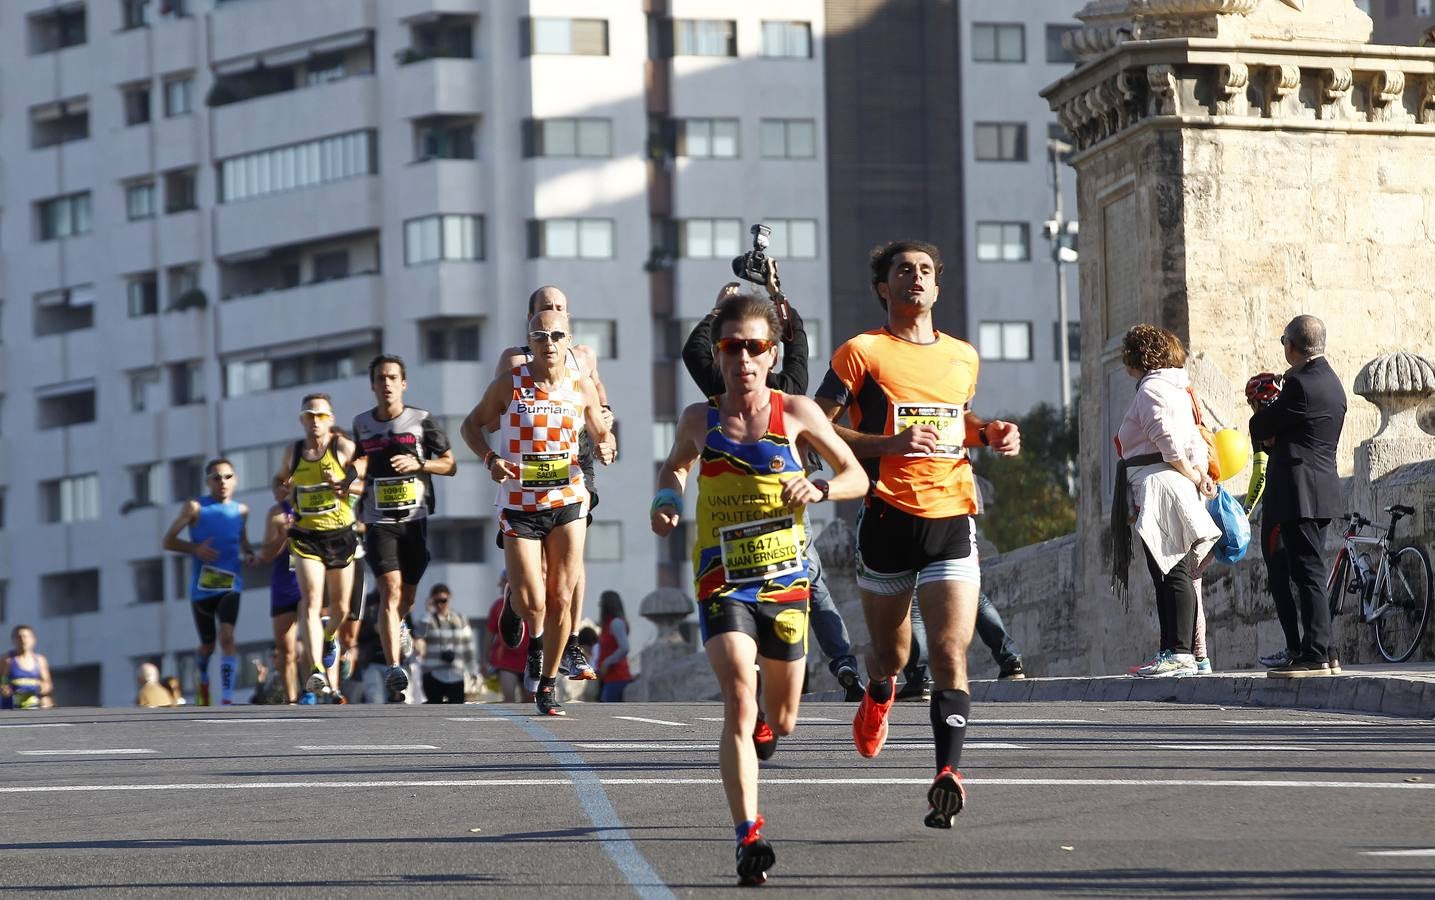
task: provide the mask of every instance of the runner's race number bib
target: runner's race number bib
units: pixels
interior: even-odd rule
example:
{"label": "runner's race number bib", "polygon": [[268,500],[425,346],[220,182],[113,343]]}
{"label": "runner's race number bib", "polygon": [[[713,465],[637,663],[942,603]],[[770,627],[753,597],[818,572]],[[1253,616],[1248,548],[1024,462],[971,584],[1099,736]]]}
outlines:
{"label": "runner's race number bib", "polygon": [[198,588],[207,591],[232,591],[236,583],[236,573],[225,570],[209,565],[203,565],[200,570],[198,580]]}
{"label": "runner's race number bib", "polygon": [[909,457],[965,458],[963,445],[965,437],[965,406],[939,403],[897,403],[894,407],[894,425],[896,434],[916,425],[926,425],[935,428],[938,433],[936,450],[930,453],[914,452],[904,454]]}
{"label": "runner's race number bib", "polygon": [[803,571],[802,553],[793,516],[785,516],[736,525],[721,529],[719,533],[721,554],[726,582],[737,583],[762,581]]}
{"label": "runner's race number bib", "polygon": [[552,452],[550,453],[524,453],[521,458],[520,481],[522,488],[533,490],[550,489],[566,487],[571,483],[570,467],[571,463],[570,453],[564,452]]}
{"label": "runner's race number bib", "polygon": [[418,478],[412,475],[396,477],[374,479],[374,487],[375,509],[382,511],[400,511],[416,508],[419,504],[419,495]]}
{"label": "runner's race number bib", "polygon": [[339,504],[338,496],[330,484],[316,484],[314,485],[295,485],[295,497],[297,510],[303,516],[314,516],[330,512],[338,508]]}

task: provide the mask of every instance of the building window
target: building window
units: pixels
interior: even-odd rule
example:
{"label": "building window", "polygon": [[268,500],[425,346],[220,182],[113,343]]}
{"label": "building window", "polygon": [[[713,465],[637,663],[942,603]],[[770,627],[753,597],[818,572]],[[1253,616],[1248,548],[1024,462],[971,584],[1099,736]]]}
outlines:
{"label": "building window", "polygon": [[[177,501],[198,497],[204,490],[204,458],[196,456],[171,460],[170,465],[170,496]],[[178,576],[179,581],[184,582],[183,568]]]}
{"label": "building window", "polygon": [[89,190],[41,201],[36,204],[39,229],[39,239],[43,241],[66,238],[86,234],[91,231],[91,195]]}
{"label": "building window", "polygon": [[121,0],[122,12],[122,30],[128,30],[145,27],[149,25],[148,9],[150,0]]}
{"label": "building window", "polygon": [[316,252],[312,258],[312,277],[310,283],[314,284],[348,278],[350,274],[350,255],[348,249],[339,249],[330,251]]}
{"label": "building window", "polygon": [[531,221],[529,258],[576,259],[611,259],[614,255],[614,224],[612,220],[600,219],[551,219]]}
{"label": "building window", "polygon": [[475,136],[477,121],[474,117],[434,116],[415,120],[415,160],[421,162],[436,159],[458,159],[473,160],[477,158]]}
{"label": "building window", "polygon": [[147,123],[151,120],[151,88],[149,82],[140,82],[121,87],[124,113],[124,119],[126,126],[132,126]]}
{"label": "building window", "polygon": [[65,387],[42,393],[37,396],[37,426],[41,429],[49,429],[93,422],[96,414],[95,393],[93,386],[88,386],[78,389],[71,387]]}
{"label": "building window", "polygon": [[165,212],[171,214],[197,209],[197,170],[192,168],[169,171],[164,174]]}
{"label": "building window", "polygon": [[428,542],[434,561],[454,563],[484,563],[490,541],[485,540],[485,525],[482,520],[445,518],[433,522],[429,527]]}
{"label": "building window", "polygon": [[674,21],[675,56],[707,56],[736,57],[735,22],[731,20],[702,20],[680,19]]}
{"label": "building window", "polygon": [[742,252],[742,222],[737,219],[690,219],[680,222],[679,239],[679,255],[684,258],[695,259],[727,259],[735,257]]}
{"label": "building window", "polygon": [[230,359],[223,361],[225,396],[230,398],[273,390],[277,390],[363,375],[370,360],[380,352],[378,336],[373,335],[360,344],[295,354]]}
{"label": "building window", "polygon": [[585,562],[618,562],[623,560],[623,531],[621,522],[609,521],[594,521],[587,528],[584,551]]}
{"label": "building window", "polygon": [[98,474],[90,473],[39,482],[41,521],[45,523],[68,523],[100,519],[100,480]]}
{"label": "building window", "polygon": [[132,412],[138,413],[160,409],[159,385],[161,380],[159,369],[150,368],[131,371],[129,375],[130,407]]}
{"label": "building window", "polygon": [[164,568],[162,556],[145,559],[130,561],[131,578],[134,592],[134,604],[161,603],[164,598]]}
{"label": "building window", "polygon": [[[1080,323],[1068,321],[1068,359],[1072,362],[1080,362]],[[1053,334],[1053,361],[1060,362],[1060,322],[1052,322]]]}
{"label": "building window", "polygon": [[1047,24],[1045,28],[1045,50],[1046,62],[1052,64],[1066,64],[1075,62],[1075,58],[1063,45],[1062,39],[1065,34],[1078,30],[1080,26],[1068,25],[1057,25]]}
{"label": "building window", "polygon": [[532,18],[530,33],[530,55],[589,55],[608,56],[608,23],[604,19]]}
{"label": "building window", "polygon": [[976,226],[977,261],[1026,261],[1030,259],[1029,236],[1029,226],[1025,223],[1003,222],[978,222]]}
{"label": "building window", "polygon": [[660,463],[665,461],[675,441],[677,423],[673,421],[655,420],[653,424],[653,445],[654,461]]}
{"label": "building window", "polygon": [[129,221],[141,220],[151,218],[156,215],[156,186],[153,180],[146,180],[125,185],[126,214]]}
{"label": "building window", "polygon": [[318,140],[234,157],[221,161],[222,202],[230,202],[247,198],[298,189],[318,184],[374,173],[373,132],[365,130],[352,132]]}
{"label": "building window", "polygon": [[164,108],[166,117],[175,117],[180,115],[189,114],[192,110],[192,93],[193,79],[191,75],[178,76],[164,80]]}
{"label": "building window", "polygon": [[85,44],[87,40],[87,28],[86,9],[84,3],[78,3],[29,16],[29,52],[33,55],[52,52],[69,47]]}
{"label": "building window", "polygon": [[688,119],[679,121],[677,155],[692,158],[736,158],[738,154],[738,119]]}
{"label": "building window", "polygon": [[767,21],[762,23],[762,56],[770,58],[812,58],[811,24],[805,22],[783,22]]}
{"label": "building window", "polygon": [[419,322],[420,344],[426,361],[479,361],[480,355],[481,320],[477,318],[436,318]]}
{"label": "building window", "polygon": [[436,19],[415,24],[411,30],[411,46],[399,52],[398,61],[402,65],[433,58],[457,58],[474,59],[474,18],[465,16],[439,15]]}
{"label": "building window", "polygon": [[1031,338],[1032,326],[1030,322],[980,322],[978,326],[978,351],[984,360],[1027,361],[1032,360],[1032,345]]}
{"label": "building window", "polygon": [[203,362],[199,360],[194,360],[173,364],[169,367],[171,398],[172,406],[181,406],[205,402]]}
{"label": "building window", "polygon": [[128,317],[138,318],[158,314],[158,299],[157,278],[154,271],[131,276],[127,281],[126,286]]}
{"label": "building window", "polygon": [[45,103],[30,108],[31,148],[40,149],[89,138],[89,119],[88,100],[85,96],[68,100]]}
{"label": "building window", "polygon": [[483,260],[483,220],[481,216],[448,214],[431,216],[405,221],[405,263],[410,266],[440,260]]}
{"label": "building window", "polygon": [[814,119],[763,119],[760,126],[761,138],[761,157],[774,159],[791,158],[814,158],[816,154],[816,133]]}
{"label": "building window", "polygon": [[571,319],[572,333],[571,346],[587,345],[592,348],[598,359],[612,359],[617,357],[616,335],[617,331],[617,321],[610,319]]}
{"label": "building window", "polygon": [[531,157],[557,157],[606,158],[612,156],[612,127],[610,118],[554,118],[552,119],[530,120],[526,123],[526,139],[525,155]]}
{"label": "building window", "polygon": [[128,466],[127,471],[129,477],[131,496],[126,506],[130,509],[157,505],[162,500],[163,480],[163,469],[159,462]]}
{"label": "building window", "polygon": [[[0,532],[5,528],[7,490],[4,486],[0,486]],[[3,606],[3,601],[0,601],[0,621],[4,621]]]}
{"label": "building window", "polygon": [[80,285],[36,294],[33,322],[36,337],[70,332],[93,327],[94,315],[94,291],[92,285]]}
{"label": "building window", "polygon": [[780,259],[815,259],[818,255],[817,220],[805,219],[784,220],[780,219],[763,219],[764,223],[772,229],[768,253]]}
{"label": "building window", "polygon": [[974,127],[974,138],[975,158],[979,161],[1026,161],[1028,157],[1027,152],[1027,129],[1025,123],[977,123]]}
{"label": "building window", "polygon": [[100,577],[98,568],[85,570],[42,575],[40,581],[41,616],[49,618],[96,612],[100,609]]}
{"label": "building window", "polygon": [[1024,25],[1018,24],[973,23],[972,46],[973,58],[974,62],[1020,63],[1025,61]]}
{"label": "building window", "polygon": [[235,491],[249,491],[269,488],[272,475],[277,469],[282,457],[287,453],[292,453],[293,444],[289,442],[282,442],[229,449],[224,451],[223,456],[230,460],[236,474]]}

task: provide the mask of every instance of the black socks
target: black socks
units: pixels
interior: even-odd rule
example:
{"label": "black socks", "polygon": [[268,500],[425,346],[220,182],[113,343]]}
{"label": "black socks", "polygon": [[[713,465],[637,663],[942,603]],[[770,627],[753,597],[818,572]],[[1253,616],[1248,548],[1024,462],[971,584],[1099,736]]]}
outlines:
{"label": "black socks", "polygon": [[891,700],[893,692],[893,683],[891,679],[877,679],[873,678],[869,675],[868,692],[874,701],[880,704],[884,704]]}
{"label": "black socks", "polygon": [[936,766],[938,770],[947,767],[957,770],[964,741],[971,702],[970,696],[967,692],[953,689],[933,690],[930,706],[930,718],[936,747]]}

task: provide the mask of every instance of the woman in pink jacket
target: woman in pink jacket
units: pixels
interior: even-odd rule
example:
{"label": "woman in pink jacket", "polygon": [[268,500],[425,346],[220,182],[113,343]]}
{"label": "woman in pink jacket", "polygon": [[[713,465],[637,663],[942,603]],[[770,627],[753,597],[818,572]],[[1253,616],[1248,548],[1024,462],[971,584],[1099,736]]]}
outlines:
{"label": "woman in pink jacket", "polygon": [[1133,523],[1156,591],[1161,649],[1151,661],[1129,671],[1143,677],[1166,677],[1198,674],[1192,647],[1198,598],[1192,579],[1197,565],[1221,533],[1206,508],[1205,499],[1215,494],[1215,485],[1207,474],[1208,450],[1195,422],[1194,401],[1185,369],[1186,354],[1179,339],[1171,331],[1142,323],[1129,329],[1122,342],[1122,363],[1138,381],[1136,393],[1114,438],[1119,458],[1112,508],[1113,588],[1124,594],[1132,551]]}

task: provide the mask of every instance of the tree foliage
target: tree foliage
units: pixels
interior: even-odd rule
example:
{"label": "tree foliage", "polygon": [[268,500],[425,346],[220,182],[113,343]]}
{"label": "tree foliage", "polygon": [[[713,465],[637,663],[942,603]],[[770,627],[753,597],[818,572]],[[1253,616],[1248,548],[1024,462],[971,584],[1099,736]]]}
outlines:
{"label": "tree foliage", "polygon": [[1021,432],[1021,453],[1015,457],[1000,457],[987,449],[973,451],[973,471],[990,482],[994,493],[981,518],[980,533],[1003,552],[1069,534],[1075,530],[1076,507],[1069,474],[1075,471],[1078,431],[1074,411],[1071,419],[1064,421],[1058,408],[1043,403],[1016,420]]}

